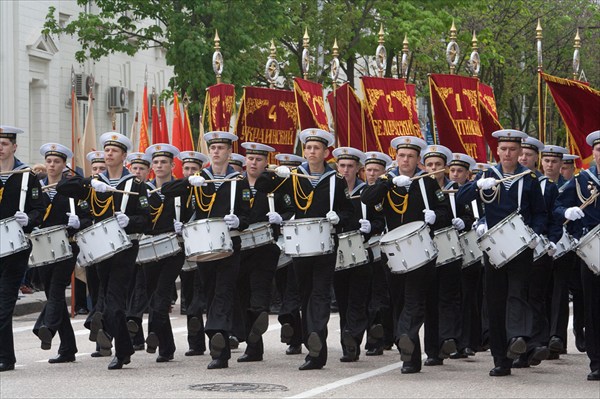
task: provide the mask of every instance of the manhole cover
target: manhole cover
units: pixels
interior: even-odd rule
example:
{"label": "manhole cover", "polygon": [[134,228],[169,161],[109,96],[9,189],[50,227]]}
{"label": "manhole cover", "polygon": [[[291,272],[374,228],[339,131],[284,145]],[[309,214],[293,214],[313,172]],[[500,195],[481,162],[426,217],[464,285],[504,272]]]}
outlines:
{"label": "manhole cover", "polygon": [[262,383],[211,383],[207,384],[200,384],[190,385],[190,390],[217,392],[255,392],[259,393],[274,392],[288,391],[287,387],[282,385]]}

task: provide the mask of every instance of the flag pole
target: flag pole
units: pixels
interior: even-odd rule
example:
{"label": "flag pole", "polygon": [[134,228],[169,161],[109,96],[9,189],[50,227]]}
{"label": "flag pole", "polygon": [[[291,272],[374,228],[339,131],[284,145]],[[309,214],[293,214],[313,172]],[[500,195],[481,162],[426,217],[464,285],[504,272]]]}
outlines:
{"label": "flag pole", "polygon": [[538,76],[537,87],[538,91],[537,95],[538,99],[538,126],[539,124],[538,139],[543,143],[545,143],[545,105],[543,96],[542,85],[542,78],[541,74],[543,70],[542,45],[542,29],[539,18],[538,23],[536,29],[536,43],[537,57],[538,67],[537,65]]}
{"label": "flag pole", "polygon": [[[573,69],[573,80],[578,80],[578,75],[580,68],[580,57],[581,39],[579,33],[579,28],[577,28],[576,35],[574,39],[574,44],[573,61],[572,65]],[[568,128],[566,130],[566,148],[570,150],[570,136],[571,134]]]}
{"label": "flag pole", "polygon": [[[75,151],[76,140],[75,135],[75,103],[76,99],[75,92],[75,75],[74,68],[72,65],[71,70],[71,91],[72,129],[72,153],[80,153]],[[75,315],[75,271],[73,271],[71,275],[71,317],[73,318]],[[73,157],[72,162],[72,169],[76,171],[77,163],[82,161]]]}
{"label": "flag pole", "polygon": [[[334,41],[333,50],[333,58],[331,64],[330,76],[332,80],[334,102],[333,107],[333,125],[334,141],[337,148],[339,145],[339,138],[337,130],[337,81],[339,74],[340,63],[338,58],[339,54],[339,49],[336,38]],[[350,146],[350,143],[347,144]]]}

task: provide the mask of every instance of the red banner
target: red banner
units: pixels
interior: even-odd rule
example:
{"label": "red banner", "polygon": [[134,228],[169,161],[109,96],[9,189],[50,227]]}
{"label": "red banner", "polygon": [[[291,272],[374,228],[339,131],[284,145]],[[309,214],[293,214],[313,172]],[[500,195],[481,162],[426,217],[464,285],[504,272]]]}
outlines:
{"label": "red banner", "polygon": [[327,97],[331,112],[335,120],[335,129],[337,134],[338,146],[347,146],[355,148],[365,152],[374,149],[378,149],[373,136],[366,136],[363,110],[361,101],[348,83],[346,83],[336,89],[335,98],[333,92],[330,92]]}
{"label": "red banner", "polygon": [[209,87],[206,90],[205,104],[203,113],[204,113],[202,120],[206,120],[205,116],[208,110],[208,121],[209,131],[220,131],[229,132],[231,120],[234,111],[235,101],[235,86],[230,84],[224,84],[220,83]]}
{"label": "red banner", "polygon": [[361,77],[364,98],[363,104],[367,120],[367,136],[373,136],[377,148],[369,148],[369,150],[381,151],[388,154],[394,159],[396,150],[390,147],[391,140],[399,136],[406,135],[422,137],[413,99],[408,92],[404,80],[400,79],[367,77]]}
{"label": "red banner", "polygon": [[499,160],[497,153],[497,140],[492,135],[493,132],[502,129],[498,116],[494,93],[492,87],[479,82],[478,87],[480,113],[481,119],[481,125],[485,140],[495,160]]}
{"label": "red banner", "polygon": [[480,121],[478,86],[478,79],[470,77],[464,77],[455,75],[431,74],[429,78],[431,101],[440,144],[447,146],[451,151],[469,154],[478,162],[486,162],[486,148]]}
{"label": "red banner", "polygon": [[276,163],[274,157],[278,153],[293,153],[298,127],[298,117],[294,92],[290,91],[255,87],[245,87],[235,127],[235,133],[239,139],[234,144],[234,151],[245,155],[245,151],[240,144],[244,142],[257,142],[275,147],[276,152],[272,154],[269,163]]}
{"label": "red banner", "polygon": [[329,131],[328,120],[324,104],[323,89],[321,84],[309,81],[299,78],[294,78],[294,90],[295,98],[299,120],[300,130],[311,128],[318,128]]}
{"label": "red banner", "polygon": [[406,90],[409,97],[411,98],[412,102],[412,113],[410,113],[412,116],[412,120],[414,127],[418,126],[420,135],[418,136],[423,137],[421,132],[420,129],[420,123],[418,118],[417,107],[416,85],[414,84],[410,84],[406,83]]}
{"label": "red banner", "polygon": [[586,142],[586,138],[589,133],[600,129],[600,91],[592,88],[585,84],[577,81],[560,78],[542,73],[542,76],[550,90],[552,96],[562,118],[567,128],[568,133],[570,137],[569,144],[571,153],[580,156],[580,160],[577,160],[577,166],[587,168],[592,160],[592,149]]}

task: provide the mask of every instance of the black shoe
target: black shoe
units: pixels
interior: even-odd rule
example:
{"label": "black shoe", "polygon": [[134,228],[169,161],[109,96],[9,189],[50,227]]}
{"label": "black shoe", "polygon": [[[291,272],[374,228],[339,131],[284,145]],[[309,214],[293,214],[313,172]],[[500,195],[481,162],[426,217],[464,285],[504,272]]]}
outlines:
{"label": "black shoe", "polygon": [[451,359],[461,359],[468,358],[468,355],[462,351],[452,353],[449,357]]}
{"label": "black shoe", "polygon": [[528,368],[531,366],[530,365],[527,358],[524,358],[524,356],[520,356],[519,358],[514,360],[512,364],[512,367],[515,368]]}
{"label": "black shoe", "polygon": [[202,328],[202,321],[197,317],[191,317],[188,321],[187,325],[188,333],[191,336],[195,336]]}
{"label": "black shoe", "polygon": [[55,363],[64,363],[73,362],[77,359],[76,358],[74,354],[69,355],[65,354],[60,354],[55,357],[48,360],[48,363],[54,364]]}
{"label": "black shoe", "polygon": [[453,353],[457,352],[456,340],[452,339],[446,339],[448,340],[444,340],[440,348],[439,354],[438,355],[441,359],[445,359],[449,357]]}
{"label": "black shoe", "polygon": [[214,359],[208,364],[207,369],[221,369],[228,368],[228,360],[216,359]]}
{"label": "black shoe", "polygon": [[98,312],[95,312],[92,316],[90,324],[90,329],[89,340],[96,343],[98,331],[103,328],[102,321],[102,313]]}
{"label": "black shoe", "polygon": [[229,341],[230,349],[237,349],[239,346],[239,341],[237,337],[232,335],[229,336]]}
{"label": "black shoe", "polygon": [[407,334],[401,334],[397,344],[401,352],[401,360],[406,362],[411,360],[415,345]]}
{"label": "black shoe", "polygon": [[379,347],[379,348],[370,349],[366,351],[366,356],[378,356],[383,355],[384,350],[383,347]]}
{"label": "black shoe", "polygon": [[237,361],[238,362],[242,363],[245,362],[256,362],[264,360],[262,355],[254,355],[244,354],[238,358]]}
{"label": "black shoe", "polygon": [[533,349],[529,355],[528,360],[529,364],[532,366],[536,366],[540,364],[543,360],[547,360],[550,353],[549,349],[547,347],[543,346],[541,347],[537,347]]}
{"label": "black shoe", "polygon": [[141,351],[145,350],[145,344],[143,343],[141,344],[133,345],[133,349],[136,351]]}
{"label": "black shoe", "polygon": [[81,315],[88,315],[89,313],[88,309],[84,308],[79,308],[76,313],[76,314]]}
{"label": "black shoe", "polygon": [[340,362],[355,362],[359,360],[359,356],[358,355],[352,356],[348,354],[345,355],[344,355],[340,358]]}
{"label": "black shoe", "polygon": [[358,350],[355,339],[351,336],[349,332],[345,331],[342,334],[342,342],[344,345],[346,350],[346,354],[339,360],[345,362],[352,362],[358,360]]}
{"label": "black shoe", "polygon": [[438,366],[443,365],[443,359],[437,358],[427,358],[424,363],[425,366]]}
{"label": "black shoe", "polygon": [[322,343],[320,338],[316,332],[311,332],[308,337],[307,344],[307,345],[309,352],[309,356],[314,358],[318,357],[321,351],[322,347]]}
{"label": "black shoe", "polygon": [[393,344],[387,344],[383,346],[384,350],[392,350],[393,346]]}
{"label": "black shoe", "polygon": [[[8,371],[16,369],[15,368],[15,364],[13,363],[8,363],[0,362],[0,372]],[[589,376],[588,377],[589,379]]]}
{"label": "black shoe", "polygon": [[156,333],[152,332],[150,332],[147,337],[146,342],[146,352],[149,353],[156,353],[156,350],[159,345],[159,339]]}
{"label": "black shoe", "polygon": [[156,362],[160,363],[165,362],[169,362],[169,361],[174,359],[174,357],[172,354],[168,356],[164,356],[160,355],[156,358]]}
{"label": "black shoe", "polygon": [[130,357],[128,356],[122,359],[115,356],[109,364],[107,369],[111,370],[122,369],[123,365],[126,365],[130,363]]}
{"label": "black shoe", "polygon": [[557,337],[558,336],[553,336],[550,340],[548,346],[548,348],[551,352],[558,353],[562,352],[564,348],[564,344],[561,338]]}
{"label": "black shoe", "polygon": [[522,354],[526,352],[527,346],[526,342],[523,337],[516,337],[511,339],[508,348],[506,356],[510,359],[516,359]]}
{"label": "black shoe", "polygon": [[509,368],[503,367],[497,366],[499,367],[495,367],[489,372],[489,376],[495,377],[500,376],[506,376],[511,375],[511,369]]}
{"label": "black shoe", "polygon": [[226,345],[225,338],[222,333],[215,333],[209,342],[210,353],[211,357],[216,358],[220,357],[222,352]]}
{"label": "black shoe", "polygon": [[112,339],[103,329],[99,329],[97,335],[97,344],[101,347],[99,348],[110,350],[112,347]]}
{"label": "black shoe", "polygon": [[406,365],[407,366],[402,366],[401,370],[401,374],[408,374],[419,373],[420,371],[420,369],[414,366]]}
{"label": "black shoe", "polygon": [[91,353],[91,357],[95,357],[93,358],[100,357],[107,357],[112,355],[112,351],[109,349],[102,349],[102,348],[97,351]]}
{"label": "black shoe", "polygon": [[281,327],[280,336],[282,344],[283,343],[289,344],[294,334],[294,330],[292,326],[288,323],[284,323]]}
{"label": "black shoe", "polygon": [[380,324],[374,324],[369,330],[367,336],[367,342],[370,344],[375,344],[379,339],[383,338],[384,334],[384,330],[382,325]]}
{"label": "black shoe", "polygon": [[300,366],[298,369],[302,371],[307,370],[311,370],[322,369],[323,365],[318,362],[314,359],[310,359],[310,360],[305,361],[305,363]]}
{"label": "black shoe", "polygon": [[586,350],[585,335],[583,331],[577,332],[574,329],[575,339],[575,343],[576,347],[579,352],[586,352]]}
{"label": "black shoe", "polygon": [[[600,369],[597,369],[597,370],[590,372],[587,376],[587,380],[590,381],[599,381],[600,379]],[[14,368],[14,365],[13,366]]]}
{"label": "black shoe", "polygon": [[560,354],[559,353],[551,352],[550,353],[548,356],[547,360],[558,360],[560,358]]}
{"label": "black shoe", "polygon": [[51,348],[51,344],[53,336],[52,333],[49,328],[45,326],[41,326],[38,331],[38,338],[40,339],[41,343],[41,349],[44,350],[50,350]]}
{"label": "black shoe", "polygon": [[467,347],[463,349],[462,353],[467,355],[468,356],[475,356],[476,354],[476,353],[472,348],[468,347]]}
{"label": "black shoe", "polygon": [[302,346],[300,345],[289,345],[287,349],[286,350],[286,355],[294,355],[301,354],[302,352]]}
{"label": "black shoe", "polygon": [[269,323],[269,316],[267,312],[261,312],[256,319],[253,324],[247,339],[248,343],[253,344],[257,343],[260,339],[263,334],[267,331]]}
{"label": "black shoe", "polygon": [[138,333],[139,329],[139,327],[135,320],[127,320],[127,329],[129,333],[130,337],[132,337],[132,338]]}
{"label": "black shoe", "polygon": [[199,356],[204,355],[205,352],[203,351],[192,349],[188,349],[190,350],[186,351],[184,355],[189,357],[190,356]]}

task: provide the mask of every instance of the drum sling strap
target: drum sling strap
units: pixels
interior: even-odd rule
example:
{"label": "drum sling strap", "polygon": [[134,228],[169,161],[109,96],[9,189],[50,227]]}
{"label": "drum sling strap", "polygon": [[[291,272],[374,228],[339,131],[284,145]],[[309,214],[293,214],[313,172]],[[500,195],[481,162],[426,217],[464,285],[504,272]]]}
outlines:
{"label": "drum sling strap", "polygon": [[180,220],[181,210],[181,197],[177,197],[174,199],[175,213],[175,217],[177,222],[181,221]]}
{"label": "drum sling strap", "polygon": [[425,207],[426,210],[430,210],[427,196],[425,189],[425,186],[424,179],[422,178],[420,178],[418,182],[419,182],[419,185],[421,193]]}
{"label": "drum sling strap", "polygon": [[19,210],[22,212],[26,211],[25,210],[25,205],[26,197],[28,189],[28,185],[29,177],[30,173],[28,172],[22,174],[21,186],[19,202]]}
{"label": "drum sling strap", "polygon": [[329,200],[330,207],[330,211],[334,210],[333,209],[334,200],[335,192],[335,173],[334,173],[330,176],[329,183],[329,196],[330,202]]}
{"label": "drum sling strap", "polygon": [[[123,194],[121,205],[120,209],[122,213],[125,213],[129,198],[129,194]],[[131,191],[132,186],[134,178],[130,178],[126,183],[125,186],[124,191]]]}

